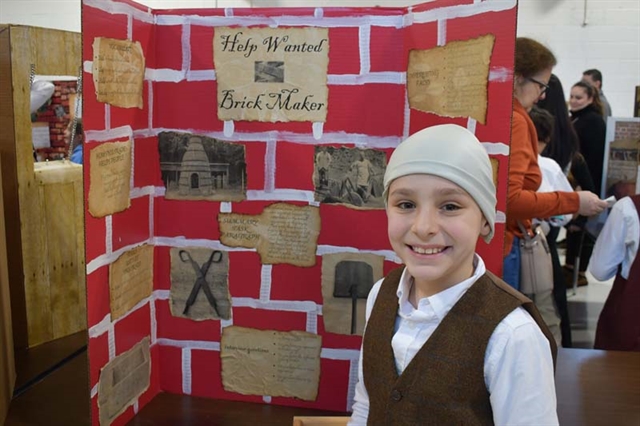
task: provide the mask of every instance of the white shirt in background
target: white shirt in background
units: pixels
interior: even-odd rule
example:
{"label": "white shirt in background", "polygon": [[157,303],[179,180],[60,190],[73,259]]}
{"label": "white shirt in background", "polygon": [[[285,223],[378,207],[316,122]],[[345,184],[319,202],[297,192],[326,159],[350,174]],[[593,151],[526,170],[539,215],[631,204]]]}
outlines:
{"label": "white shirt in background", "polygon": [[615,203],[596,242],[588,267],[589,272],[599,281],[605,281],[615,276],[619,265],[622,263],[621,276],[627,280],[632,265],[637,254],[640,237],[640,220],[634,204],[630,197],[624,197]]}
{"label": "white shirt in background", "polygon": [[[549,343],[536,323],[524,308],[518,307],[498,324],[488,343],[484,363],[485,383],[489,392],[495,425],[558,425],[553,363]],[[483,260],[476,254],[476,267],[472,277],[433,296],[421,299],[416,310],[408,300],[412,279],[406,269],[402,274],[397,292],[399,305],[392,345],[397,370],[400,375],[451,309],[465,293],[486,271]],[[361,353],[352,416],[348,425],[366,425],[369,411],[369,397],[363,380],[362,357]],[[368,321],[383,280],[379,280],[373,287],[368,297],[365,316]]]}
{"label": "white shirt in background", "polygon": [[[557,162],[552,159],[538,155],[538,162],[542,176],[542,182],[537,192],[553,192],[557,191],[570,192],[574,191],[567,178]],[[563,226],[569,223],[572,218],[571,214],[555,216],[548,219],[551,225],[557,227]]]}

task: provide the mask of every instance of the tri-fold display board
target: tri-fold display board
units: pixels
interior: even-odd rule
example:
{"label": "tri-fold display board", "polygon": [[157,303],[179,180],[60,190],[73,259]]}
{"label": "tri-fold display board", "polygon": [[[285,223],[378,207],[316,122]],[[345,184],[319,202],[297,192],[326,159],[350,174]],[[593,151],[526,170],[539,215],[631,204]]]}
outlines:
{"label": "tri-fold display board", "polygon": [[512,96],[516,1],[442,0],[408,8],[341,8],[152,10],[130,1],[83,0],[83,27],[86,247],[91,397],[93,424],[124,424],[161,391],[205,397],[346,411],[352,406],[367,295],[373,283],[399,264],[387,240],[382,181],[389,154],[406,136],[435,123],[457,123],[475,132],[491,156],[498,188],[498,223],[493,243],[477,245],[490,270],[501,272]]}

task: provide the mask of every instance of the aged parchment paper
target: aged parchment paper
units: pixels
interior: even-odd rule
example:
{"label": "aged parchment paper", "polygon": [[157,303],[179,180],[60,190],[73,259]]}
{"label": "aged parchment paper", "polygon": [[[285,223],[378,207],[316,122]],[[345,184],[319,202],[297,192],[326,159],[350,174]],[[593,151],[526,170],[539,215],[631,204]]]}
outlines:
{"label": "aged parchment paper", "polygon": [[242,28],[216,27],[213,44],[214,63],[217,83],[218,119],[223,120],[237,120],[273,122],[280,121],[305,121],[326,122],[328,92],[327,81],[328,53],[329,49],[328,28]]}
{"label": "aged parchment paper", "polygon": [[282,332],[274,331],[264,331],[235,326],[223,328],[220,353],[222,368],[222,381],[225,390],[242,394],[294,397],[313,402],[317,396],[320,373],[320,355],[322,343],[321,336],[301,331]]}
{"label": "aged parchment paper", "polygon": [[[322,290],[323,300],[322,315],[325,331],[333,333],[351,335],[363,335],[365,323],[366,297],[373,284],[383,277],[383,267],[384,257],[372,254],[362,253],[336,253],[323,255],[322,260]],[[356,305],[356,317],[354,334],[351,328],[353,303],[352,298],[348,297],[351,284],[359,295]],[[370,268],[364,268],[365,272],[370,270],[370,274],[361,272],[363,264],[367,264]]]}
{"label": "aged parchment paper", "polygon": [[150,296],[152,292],[153,282],[153,261],[154,247],[145,244],[122,254],[116,261],[109,266],[109,277],[110,299],[111,317],[112,321],[124,315],[140,301]]}
{"label": "aged parchment paper", "polygon": [[220,240],[225,246],[234,247],[256,248],[263,264],[269,264],[288,263],[296,266],[307,267],[315,265],[316,257],[317,241],[320,230],[320,217],[318,208],[311,206],[299,207],[285,203],[277,203],[269,206],[259,215],[249,215],[229,213],[219,213],[218,220],[221,234]]}
{"label": "aged parchment paper", "polygon": [[101,370],[98,391],[99,422],[101,426],[107,426],[130,406],[148,389],[150,382],[150,337],[146,337],[127,352],[123,353],[112,360]]}
{"label": "aged parchment paper", "polygon": [[490,157],[490,160],[492,167],[493,178],[493,182],[497,189],[498,183],[499,163],[498,159]]}
{"label": "aged parchment paper", "polygon": [[125,40],[97,37],[93,43],[93,61],[92,74],[98,101],[125,108],[137,107],[143,108],[143,84],[145,68],[145,60],[140,43]]}
{"label": "aged parchment paper", "polygon": [[487,89],[490,60],[495,38],[494,34],[488,34],[472,40],[450,42],[443,46],[427,50],[410,50],[407,76],[407,87],[410,107],[425,112],[431,112],[442,116],[455,117],[470,117],[486,125],[487,95]]}
{"label": "aged parchment paper", "polygon": [[[227,320],[231,318],[231,297],[228,286],[228,252],[194,247],[177,248],[170,249],[171,265],[170,309],[173,316],[187,318],[194,320],[221,319]],[[196,293],[193,305],[185,312],[186,303],[198,282],[199,276],[197,270],[206,278]],[[210,303],[206,295],[204,285],[209,287],[214,303]]]}
{"label": "aged parchment paper", "polygon": [[90,182],[88,202],[91,215],[95,217],[102,217],[125,210],[130,206],[131,149],[131,140],[124,142],[111,142],[105,143],[95,148],[90,151]]}

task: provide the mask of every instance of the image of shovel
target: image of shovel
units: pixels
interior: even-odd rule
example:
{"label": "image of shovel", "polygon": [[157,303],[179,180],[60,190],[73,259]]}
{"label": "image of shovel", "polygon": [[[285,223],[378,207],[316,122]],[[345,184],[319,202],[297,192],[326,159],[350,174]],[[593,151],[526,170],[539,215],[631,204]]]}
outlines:
{"label": "image of shovel", "polygon": [[357,326],[357,300],[367,298],[370,291],[374,284],[373,273],[373,269],[369,264],[359,261],[341,261],[336,265],[334,279],[334,289],[333,296],[337,298],[351,298],[352,302],[351,319],[351,334],[355,334]]}

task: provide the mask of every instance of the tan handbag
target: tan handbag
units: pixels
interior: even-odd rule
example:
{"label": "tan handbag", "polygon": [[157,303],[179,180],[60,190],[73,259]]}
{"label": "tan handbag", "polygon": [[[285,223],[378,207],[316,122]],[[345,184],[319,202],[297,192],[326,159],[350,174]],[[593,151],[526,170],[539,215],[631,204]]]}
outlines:
{"label": "tan handbag", "polygon": [[529,295],[534,295],[549,291],[553,289],[553,266],[549,247],[544,234],[538,226],[533,229],[534,236],[531,236],[526,230],[520,221],[518,225],[524,236],[520,240],[520,292]]}

